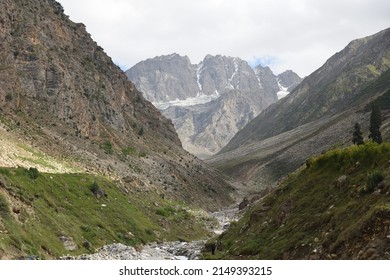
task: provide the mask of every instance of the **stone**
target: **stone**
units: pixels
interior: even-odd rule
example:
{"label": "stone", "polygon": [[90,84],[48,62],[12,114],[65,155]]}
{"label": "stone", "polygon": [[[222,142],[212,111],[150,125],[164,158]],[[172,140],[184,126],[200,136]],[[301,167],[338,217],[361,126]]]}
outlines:
{"label": "stone", "polygon": [[78,248],[77,244],[75,244],[72,237],[68,237],[63,235],[58,238],[63,242],[63,246],[64,246],[66,250],[70,251],[74,251],[78,249]]}
{"label": "stone", "polygon": [[249,202],[247,198],[244,198],[241,202],[238,207],[239,210],[242,210],[246,208],[249,204]]}
{"label": "stone", "polygon": [[381,190],[379,189],[375,191],[371,194],[374,196],[380,196],[381,194]]}
{"label": "stone", "polygon": [[347,176],[345,175],[343,175],[337,179],[337,183],[338,187],[345,187],[347,183]]}

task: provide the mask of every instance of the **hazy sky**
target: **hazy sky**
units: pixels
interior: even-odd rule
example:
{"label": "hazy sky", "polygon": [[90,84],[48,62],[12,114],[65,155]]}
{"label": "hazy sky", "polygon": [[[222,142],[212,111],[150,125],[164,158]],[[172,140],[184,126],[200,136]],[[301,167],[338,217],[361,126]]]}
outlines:
{"label": "hazy sky", "polygon": [[142,60],[156,56],[177,53],[181,55],[188,55],[193,63],[198,63],[208,54],[219,54],[242,58],[252,64],[269,65],[276,74],[288,69],[292,69],[302,76],[308,75],[322,65],[329,57],[343,48],[352,40],[373,34],[390,26],[390,0],[213,0],[59,0],[72,21],[84,23],[94,39],[119,66],[125,70]]}

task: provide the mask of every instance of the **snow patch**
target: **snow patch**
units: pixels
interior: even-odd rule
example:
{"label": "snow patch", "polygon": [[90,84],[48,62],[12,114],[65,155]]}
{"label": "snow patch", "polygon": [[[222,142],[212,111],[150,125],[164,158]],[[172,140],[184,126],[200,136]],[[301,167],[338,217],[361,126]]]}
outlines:
{"label": "snow patch", "polygon": [[290,92],[288,91],[288,87],[284,87],[280,82],[278,77],[277,80],[277,81],[279,88],[279,92],[277,92],[277,94],[278,100],[283,98],[289,94]]}
{"label": "snow patch", "polygon": [[201,62],[197,68],[196,73],[197,78],[197,82],[199,90],[199,92],[202,92],[202,86],[200,82],[200,76],[202,71],[203,65],[203,61],[202,64]]}
{"label": "snow patch", "polygon": [[260,72],[256,67],[254,70],[256,78],[257,78],[260,89],[264,88],[263,87],[260,79]]}
{"label": "snow patch", "polygon": [[205,104],[210,102],[219,98],[220,94],[216,89],[213,95],[207,95],[199,91],[196,97],[190,97],[183,100],[176,99],[176,100],[169,101],[165,102],[152,102],[152,103],[156,108],[160,110],[164,110],[172,106],[183,107]]}
{"label": "snow patch", "polygon": [[[234,86],[232,84],[234,78],[238,72],[238,65],[237,58],[234,58],[234,64],[235,70],[231,77],[228,79],[229,81],[230,86],[233,90],[234,88]],[[238,83],[237,88],[238,90],[239,85]]]}

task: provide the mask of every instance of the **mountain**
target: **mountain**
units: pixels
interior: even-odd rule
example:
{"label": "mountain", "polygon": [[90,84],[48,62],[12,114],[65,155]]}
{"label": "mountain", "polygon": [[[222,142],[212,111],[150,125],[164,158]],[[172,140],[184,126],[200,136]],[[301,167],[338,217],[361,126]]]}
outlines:
{"label": "mountain", "polygon": [[306,166],[288,176],[272,191],[261,200],[250,206],[248,210],[240,220],[234,223],[216,240],[210,241],[208,247],[214,242],[222,245],[213,256],[209,251],[204,254],[204,258],[233,259],[383,259],[389,260],[390,242],[388,232],[388,225],[390,220],[389,177],[388,159],[390,155],[390,143],[379,144],[369,142],[364,145],[332,150],[316,157],[309,159]]}
{"label": "mountain", "polygon": [[280,91],[277,94],[279,99],[283,98],[284,97],[289,93],[294,90],[294,88],[303,80],[296,73],[290,70],[287,70],[277,76],[277,80]]}
{"label": "mountain", "polygon": [[206,211],[216,210],[231,203],[232,187],[223,180],[221,175],[184,150],[171,121],[167,119],[149,102],[144,99],[142,95],[110,58],[92,39],[83,24],[70,21],[60,4],[53,0],[32,1],[16,0],[1,0],[0,5],[0,146],[1,153],[0,188],[0,234],[2,242],[0,259],[35,254],[49,259],[67,252],[63,244],[73,239],[76,254],[116,241],[133,244],[166,239],[184,239],[199,238],[201,224],[197,221],[193,210]]}
{"label": "mountain", "polygon": [[[330,58],[323,66],[307,77],[286,97],[271,105],[234,136],[230,142],[213,158],[208,159],[209,163],[223,171],[247,182],[251,182],[264,188],[275,182],[304,163],[307,158],[327,150],[332,147],[351,143],[351,138],[353,125],[357,122],[361,123],[367,140],[369,116],[368,104],[382,96],[385,96],[390,88],[389,80],[390,70],[390,29],[387,29],[368,37],[352,41],[347,47]],[[388,123],[387,107],[383,107],[384,115],[383,133],[387,140],[389,136],[387,127]]]}
{"label": "mountain", "polygon": [[[219,151],[234,135],[240,129],[263,110],[277,100],[277,94],[281,87],[272,71],[267,67],[258,66],[253,70],[248,63],[238,58],[228,57],[219,55],[215,56],[208,55],[197,65],[192,64],[187,56],[182,56],[175,54],[148,59],[137,64],[126,72],[127,76],[144,94],[145,98],[152,102],[167,117],[172,120],[185,149],[200,157],[206,157]],[[284,82],[291,86],[290,81],[286,78]]]}

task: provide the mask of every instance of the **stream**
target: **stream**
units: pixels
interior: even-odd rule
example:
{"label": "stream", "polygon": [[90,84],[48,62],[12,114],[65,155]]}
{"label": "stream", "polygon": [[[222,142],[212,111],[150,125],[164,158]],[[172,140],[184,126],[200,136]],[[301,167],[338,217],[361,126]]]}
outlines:
{"label": "stream", "polygon": [[[207,240],[198,240],[200,241],[184,242],[177,241],[173,242],[153,243],[142,246],[139,250],[133,247],[118,243],[104,246],[95,253],[93,254],[86,254],[78,256],[65,256],[60,259],[73,260],[194,260],[198,259]],[[218,212],[210,213],[210,216],[214,218],[218,221],[218,226],[212,230],[219,236],[229,225],[233,221],[238,219],[238,210],[236,204],[235,206]]]}

